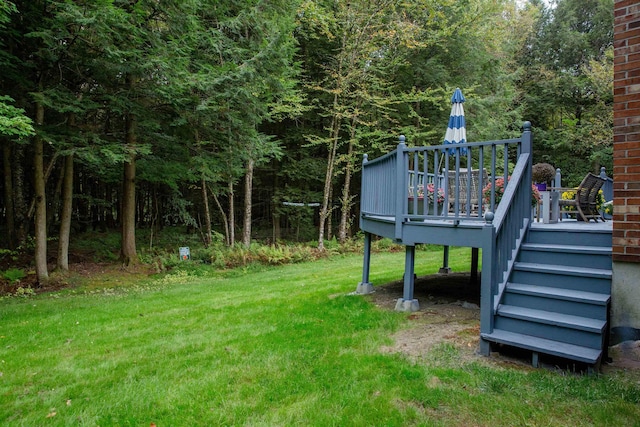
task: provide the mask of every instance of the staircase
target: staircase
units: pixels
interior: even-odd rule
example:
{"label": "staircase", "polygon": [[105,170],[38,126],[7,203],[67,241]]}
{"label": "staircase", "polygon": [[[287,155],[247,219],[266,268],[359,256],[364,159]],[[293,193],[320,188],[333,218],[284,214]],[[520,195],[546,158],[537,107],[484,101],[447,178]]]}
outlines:
{"label": "staircase", "polygon": [[567,229],[547,227],[531,227],[518,257],[495,314],[493,333],[482,334],[483,340],[521,348],[532,351],[532,364],[537,367],[539,353],[555,356],[585,363],[592,367],[598,367],[607,350],[608,320],[612,275],[611,246],[611,231],[589,229],[587,223],[583,229]]}

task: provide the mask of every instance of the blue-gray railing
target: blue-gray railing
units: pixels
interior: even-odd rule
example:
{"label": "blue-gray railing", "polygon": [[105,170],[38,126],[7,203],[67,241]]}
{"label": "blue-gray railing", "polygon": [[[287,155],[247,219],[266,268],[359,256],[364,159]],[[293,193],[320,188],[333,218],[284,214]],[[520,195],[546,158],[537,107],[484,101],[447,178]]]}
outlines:
{"label": "blue-gray railing", "polygon": [[[605,167],[601,167],[599,176],[605,180],[601,190],[603,194],[605,202],[613,202],[613,179],[607,175]],[[562,182],[562,178],[561,169],[557,167],[555,177],[552,183],[552,188],[563,188]],[[605,219],[611,219],[613,215],[607,214],[604,211],[601,207],[601,213]]]}
{"label": "blue-gray railing", "polygon": [[[455,227],[462,221],[484,221],[482,244],[481,333],[493,332],[493,318],[520,247],[531,220],[532,210],[531,165],[532,143],[531,124],[525,121],[524,131],[520,138],[504,140],[447,145],[416,147],[408,147],[403,136],[395,151],[370,161],[365,154],[362,172],[361,211],[362,216],[394,218],[395,224],[395,238],[401,240],[403,224],[409,221],[448,221]],[[480,171],[487,170],[488,184],[483,191],[483,184],[472,187],[473,170]],[[444,192],[442,209],[433,209],[439,188]],[[427,185],[432,183],[437,194],[432,198],[428,197]],[[420,199],[417,193],[418,185],[423,185],[424,196]],[[461,200],[461,189],[468,196]],[[471,206],[472,197],[476,202],[477,206]],[[461,188],[461,182],[466,182],[466,188]],[[502,185],[504,191],[495,191]]]}
{"label": "blue-gray railing", "polygon": [[[482,188],[487,184],[482,178],[483,173],[478,171],[485,171],[490,183],[499,177],[506,183],[510,171],[522,152],[522,138],[451,145],[408,147],[402,135],[397,149],[372,161],[365,155],[362,169],[361,214],[365,216],[394,217],[400,231],[403,221],[424,220],[483,221],[482,213],[486,211],[495,211],[500,195],[496,198],[496,187],[490,185],[485,193]],[[432,184],[435,192],[434,197],[429,197],[428,184]],[[418,197],[418,188],[421,184],[424,197]],[[461,189],[469,196],[460,198]],[[478,185],[472,185],[475,176],[476,181],[480,177]],[[437,203],[438,199],[443,200],[439,207]]]}
{"label": "blue-gray railing", "polygon": [[[609,201],[613,200],[613,179],[607,175],[605,167],[601,167],[599,176],[605,180],[605,181],[602,187],[603,195],[605,201]],[[557,167],[555,177],[552,183],[552,187],[559,188],[563,187],[562,182],[562,178],[561,169]]]}

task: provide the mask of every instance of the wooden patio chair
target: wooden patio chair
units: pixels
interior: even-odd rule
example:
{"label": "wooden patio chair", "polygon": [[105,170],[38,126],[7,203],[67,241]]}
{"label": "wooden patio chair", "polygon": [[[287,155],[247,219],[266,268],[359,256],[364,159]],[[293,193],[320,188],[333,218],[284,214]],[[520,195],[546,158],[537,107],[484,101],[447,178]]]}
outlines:
{"label": "wooden patio chair", "polygon": [[[459,171],[459,186],[456,190],[456,173],[452,170],[448,171],[448,198],[450,210],[455,210],[455,206],[456,194],[458,194],[459,212],[466,212],[468,200],[471,208],[469,214],[478,214],[478,209],[480,202],[478,195],[482,196],[481,191],[488,182],[488,175],[486,169],[482,168],[482,178],[480,178],[480,170],[476,169],[472,169],[470,175],[471,180],[469,185],[469,173],[467,168],[461,168]],[[468,194],[468,189],[471,192]]]}
{"label": "wooden patio chair", "polygon": [[[554,188],[551,190],[560,192],[559,202],[560,212],[560,221],[563,213],[576,215],[576,219],[580,219],[585,222],[589,222],[592,218],[596,223],[599,219],[605,222],[605,220],[597,208],[597,201],[598,193],[604,184],[606,180],[592,173],[588,173],[577,188]],[[575,191],[575,199],[562,199],[562,193],[567,191]]]}

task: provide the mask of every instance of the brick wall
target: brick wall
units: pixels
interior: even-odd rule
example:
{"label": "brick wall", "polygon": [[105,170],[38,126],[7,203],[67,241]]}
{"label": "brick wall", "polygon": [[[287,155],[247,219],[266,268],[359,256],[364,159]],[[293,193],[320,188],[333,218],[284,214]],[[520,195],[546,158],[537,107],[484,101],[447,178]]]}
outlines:
{"label": "brick wall", "polygon": [[614,213],[613,236],[613,261],[640,262],[640,0],[616,0],[614,8],[615,12],[614,59],[614,167]]}

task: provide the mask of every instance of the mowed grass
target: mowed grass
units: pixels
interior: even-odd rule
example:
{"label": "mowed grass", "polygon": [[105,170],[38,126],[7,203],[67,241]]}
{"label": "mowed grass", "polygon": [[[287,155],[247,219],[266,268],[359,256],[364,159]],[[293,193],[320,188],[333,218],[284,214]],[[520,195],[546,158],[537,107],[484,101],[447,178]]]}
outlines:
{"label": "mowed grass", "polygon": [[[177,273],[130,288],[67,292],[25,299],[13,298],[0,301],[0,425],[15,426],[203,426],[226,425],[271,426],[373,426],[440,425],[444,426],[525,425],[640,425],[640,386],[637,378],[622,373],[605,376],[583,376],[464,360],[453,345],[441,344],[417,363],[399,354],[383,354],[379,347],[390,344],[393,333],[409,325],[408,315],[376,308],[367,297],[351,295],[361,278],[362,256],[351,255],[302,264],[268,268],[247,268],[200,277]],[[373,254],[371,280],[376,285],[402,278],[404,253]],[[442,251],[418,251],[417,274],[434,274],[442,262]],[[454,270],[468,270],[470,250],[453,248],[450,257]]]}

